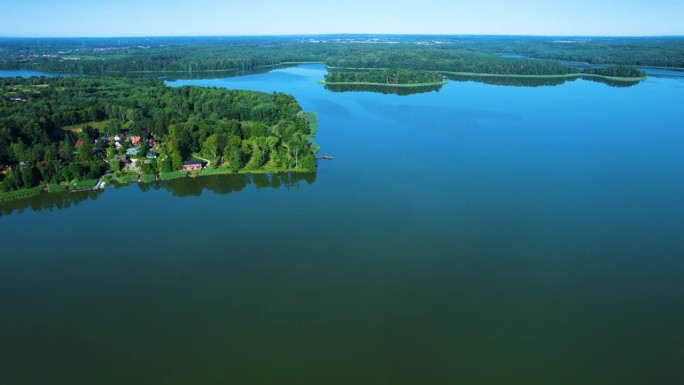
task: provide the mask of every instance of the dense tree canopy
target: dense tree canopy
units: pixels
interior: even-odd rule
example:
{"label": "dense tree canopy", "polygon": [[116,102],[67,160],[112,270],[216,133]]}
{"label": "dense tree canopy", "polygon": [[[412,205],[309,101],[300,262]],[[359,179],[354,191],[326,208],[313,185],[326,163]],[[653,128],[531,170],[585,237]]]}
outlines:
{"label": "dense tree canopy", "polygon": [[610,66],[612,67],[598,68],[587,68],[582,72],[589,74],[594,74],[604,76],[622,78],[636,78],[645,77],[646,75],[644,72],[632,66]]}
{"label": "dense tree canopy", "polygon": [[444,78],[438,73],[427,71],[403,70],[372,70],[370,71],[343,71],[329,72],[325,77],[325,83],[371,83],[393,85],[401,84],[408,85],[442,83]]}
{"label": "dense tree canopy", "polygon": [[[232,91],[215,88],[187,87],[171,88],[157,80],[78,77],[42,78],[0,78],[0,166],[12,166],[1,175],[0,190],[11,190],[32,187],[44,182],[48,183],[97,178],[112,167],[113,150],[105,151],[107,139],[124,132],[161,142],[165,157],[159,162],[159,168],[179,169],[183,161],[197,154],[224,161],[236,170],[243,168],[256,169],[267,167],[271,170],[302,170],[313,165],[305,158],[313,156],[311,132],[299,105],[292,96],[279,93],[270,94],[247,91]],[[145,139],[140,146],[144,154],[150,147]],[[75,125],[81,129],[70,131],[63,129]]]}
{"label": "dense tree canopy", "polygon": [[[684,38],[580,38],[445,36],[411,36],[379,37],[360,36],[287,37],[245,37],[89,39],[0,39],[0,69],[28,69],[71,74],[139,74],[147,72],[180,71],[190,74],[202,71],[239,71],[291,62],[324,62],[330,66],[350,68],[386,68],[500,74],[545,75],[574,73],[574,66],[561,64],[558,60],[595,64],[649,66],[684,68]],[[528,58],[519,59],[502,57],[501,53],[519,54]]]}

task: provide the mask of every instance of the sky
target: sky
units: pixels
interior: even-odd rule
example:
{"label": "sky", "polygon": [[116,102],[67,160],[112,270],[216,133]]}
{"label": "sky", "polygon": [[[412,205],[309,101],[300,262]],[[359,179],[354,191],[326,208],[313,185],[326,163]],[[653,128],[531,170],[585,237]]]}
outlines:
{"label": "sky", "polygon": [[471,34],[581,36],[647,36],[684,35],[684,0],[411,0],[307,0],[115,0],[0,0],[0,37],[108,37],[143,36],[287,35],[356,33],[379,34]]}

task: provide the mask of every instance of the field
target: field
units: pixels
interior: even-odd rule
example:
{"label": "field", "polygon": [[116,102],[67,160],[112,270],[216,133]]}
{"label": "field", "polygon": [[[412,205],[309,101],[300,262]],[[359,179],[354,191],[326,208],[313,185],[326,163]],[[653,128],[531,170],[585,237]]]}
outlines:
{"label": "field", "polygon": [[94,121],[73,125],[68,126],[64,126],[63,125],[62,130],[68,131],[79,132],[81,131],[83,127],[88,126],[99,129],[101,132],[109,121],[110,120],[106,120],[104,121],[98,121],[100,122]]}

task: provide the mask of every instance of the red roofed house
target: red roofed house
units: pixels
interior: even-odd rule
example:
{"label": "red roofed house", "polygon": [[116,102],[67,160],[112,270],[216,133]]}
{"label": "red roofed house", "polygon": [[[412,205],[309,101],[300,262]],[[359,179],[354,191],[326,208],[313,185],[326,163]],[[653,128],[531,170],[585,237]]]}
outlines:
{"label": "red roofed house", "polygon": [[132,136],[131,135],[130,140],[132,144],[132,145],[137,146],[139,143],[141,139],[141,136]]}
{"label": "red roofed house", "polygon": [[75,148],[79,148],[84,145],[84,141],[79,139],[75,144]]}
{"label": "red roofed house", "polygon": [[183,162],[182,169],[182,170],[187,171],[193,171],[202,170],[203,163],[200,161],[185,161],[187,162]]}

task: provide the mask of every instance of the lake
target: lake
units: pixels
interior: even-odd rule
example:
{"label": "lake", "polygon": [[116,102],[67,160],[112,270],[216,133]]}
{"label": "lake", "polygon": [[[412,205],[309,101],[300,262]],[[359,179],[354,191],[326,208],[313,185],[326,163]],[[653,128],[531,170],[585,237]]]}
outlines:
{"label": "lake", "polygon": [[315,82],[326,74],[323,65],[302,66],[231,78],[170,81],[173,87],[187,84],[292,93],[305,110],[317,112],[321,125],[315,140],[334,161],[320,161],[317,175],[226,176],[108,189],[100,193],[47,196],[3,205],[0,220],[0,384],[551,384],[679,384],[684,376],[684,201],[684,78],[652,78],[626,89],[578,79],[555,86],[519,87],[453,81],[437,91],[404,96],[365,92],[331,92]]}

